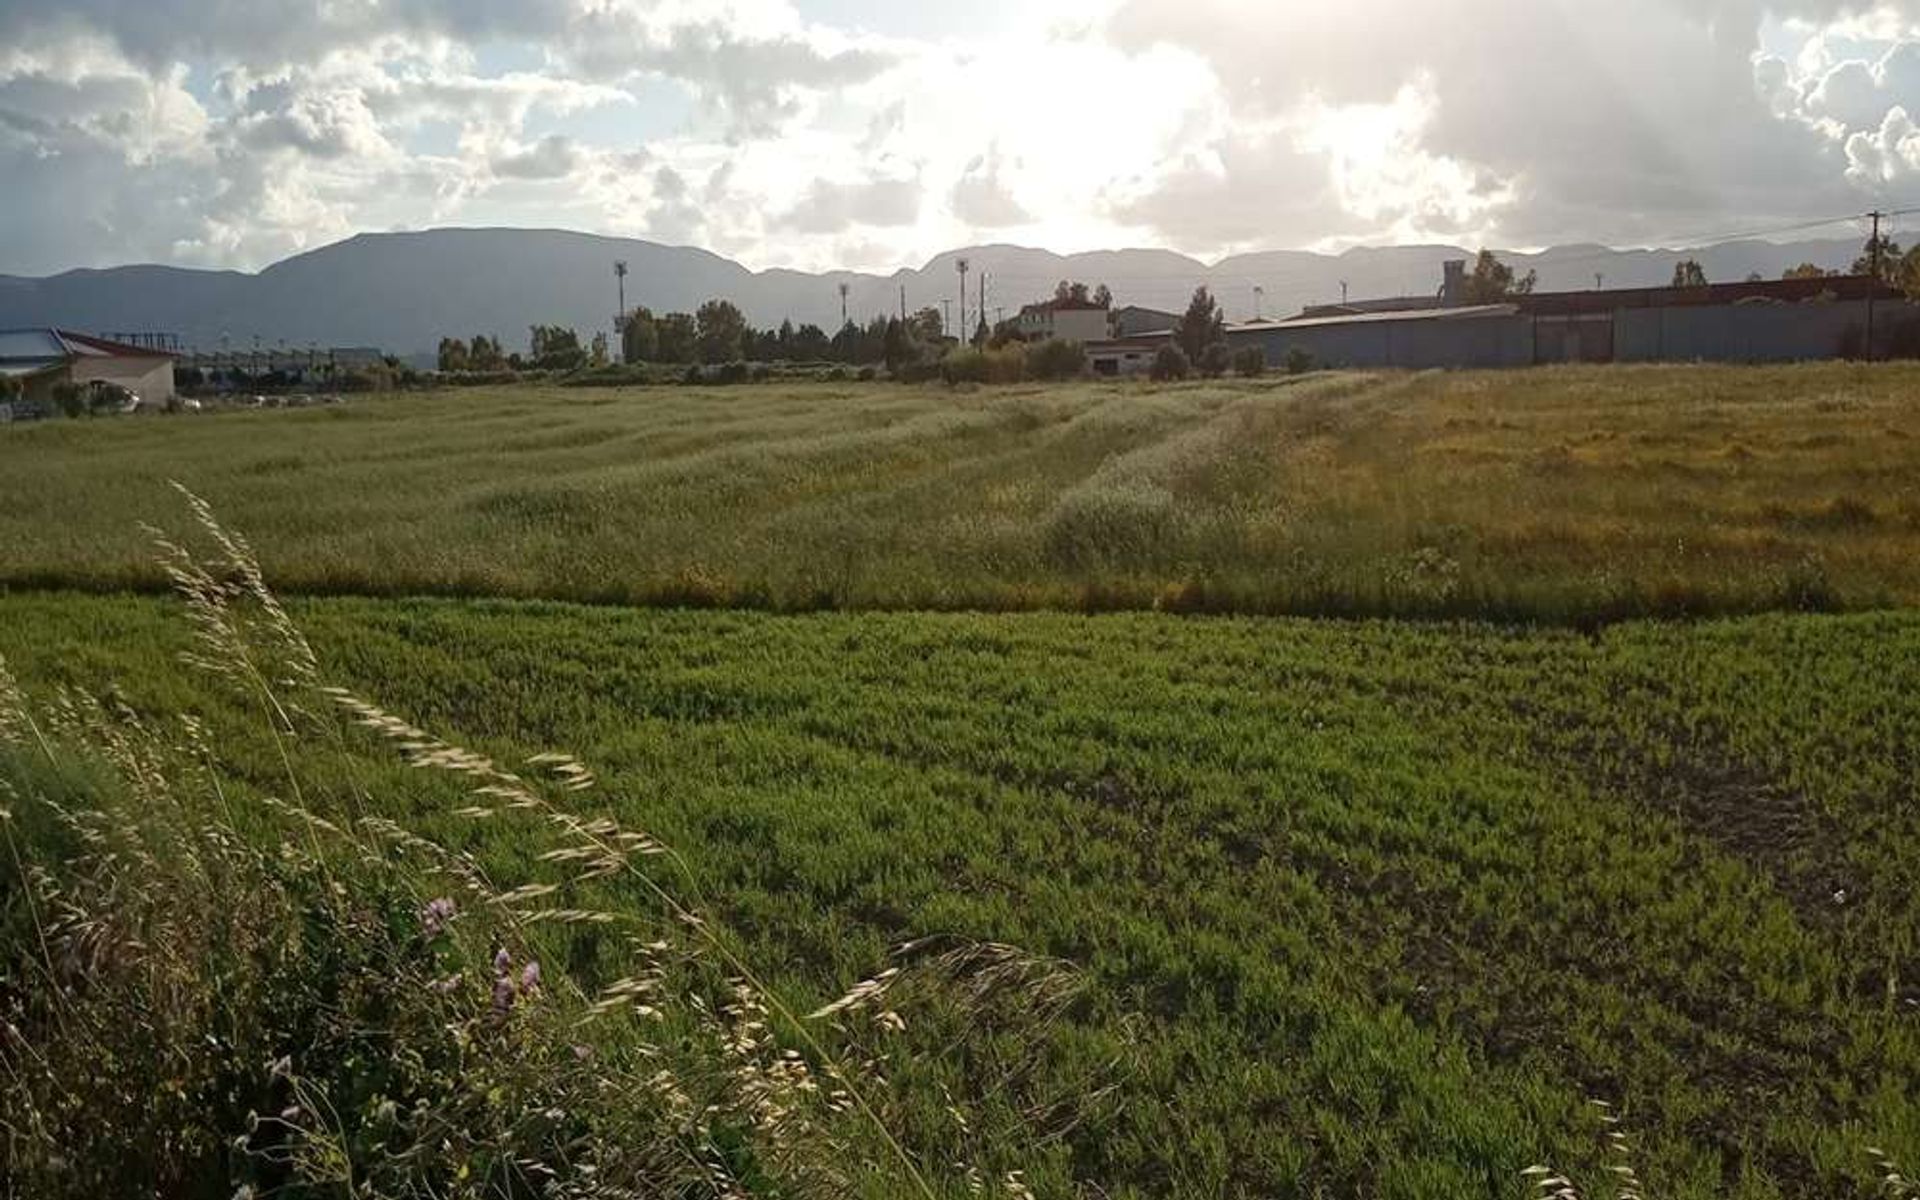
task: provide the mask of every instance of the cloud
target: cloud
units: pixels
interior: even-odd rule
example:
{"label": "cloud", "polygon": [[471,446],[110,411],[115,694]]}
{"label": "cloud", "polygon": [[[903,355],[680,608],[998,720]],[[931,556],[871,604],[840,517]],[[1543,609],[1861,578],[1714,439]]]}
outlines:
{"label": "cloud", "polygon": [[857,225],[885,227],[911,225],[919,215],[923,192],[920,182],[913,179],[873,179],[850,184],[816,179],[798,203],[781,218],[779,224],[803,233],[824,234],[841,233]]}
{"label": "cloud", "polygon": [[999,229],[1065,251],[1142,242],[1208,256],[1246,249],[1436,240],[1523,246],[1559,241],[1655,242],[1862,210],[1920,171],[1920,0],[1862,5],[1836,0],[1430,0],[1346,0],[1073,0],[1064,20],[986,13],[962,36],[878,35],[844,26],[847,5],[791,0],[0,0],[0,169],[12,196],[3,271],[144,259],[249,266],[362,229],[459,224],[571,225],[705,246],[760,266],[903,265]]}
{"label": "cloud", "polygon": [[1033,217],[1020,203],[1003,177],[1003,160],[997,144],[987,154],[974,158],[952,188],[951,205],[955,216],[967,225],[983,229],[995,229],[1027,224]]}
{"label": "cloud", "polygon": [[544,180],[562,178],[572,173],[578,164],[579,157],[572,139],[564,135],[548,135],[524,150],[495,156],[491,162],[492,172],[501,177],[526,180]]}

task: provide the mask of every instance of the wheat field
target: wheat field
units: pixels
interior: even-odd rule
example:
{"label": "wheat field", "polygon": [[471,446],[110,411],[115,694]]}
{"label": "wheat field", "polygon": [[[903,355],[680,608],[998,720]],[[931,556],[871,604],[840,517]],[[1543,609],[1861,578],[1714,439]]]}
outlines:
{"label": "wheat field", "polygon": [[1920,602],[1920,367],[1829,364],[1784,368],[1573,368],[1502,374],[1336,375],[1159,386],[1130,382],[967,390],[875,384],[448,391],[364,399],[338,409],[224,413],[187,418],[48,423],[0,430],[0,585],[158,588],[137,526],[168,504],[167,480],[185,482],[250,531],[270,577],[284,591],[321,594],[426,594],[775,609],[1146,609],[1323,615],[1491,616],[1555,621],[1813,608],[1864,608]]}

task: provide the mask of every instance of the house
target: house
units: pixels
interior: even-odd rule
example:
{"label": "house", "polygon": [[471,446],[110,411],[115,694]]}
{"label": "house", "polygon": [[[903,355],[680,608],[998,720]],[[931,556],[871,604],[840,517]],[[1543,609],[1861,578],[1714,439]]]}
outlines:
{"label": "house", "polygon": [[1145,374],[1149,372],[1160,349],[1171,341],[1166,333],[1154,336],[1106,339],[1086,342],[1084,346],[1089,368],[1095,376],[1119,377]]}
{"label": "house", "polygon": [[1084,343],[1105,340],[1109,335],[1109,307],[1089,300],[1055,299],[1041,303],[1025,305],[1020,311],[1017,321],[1018,332],[1028,343],[1056,338]]}
{"label": "house", "polygon": [[28,405],[44,408],[51,403],[54,389],[61,384],[113,383],[134,392],[148,405],[165,404],[175,396],[174,366],[178,356],[170,351],[50,328],[0,330],[0,374],[21,381],[24,400]]}
{"label": "house", "polygon": [[1131,305],[1110,311],[1109,317],[1109,336],[1115,339],[1127,339],[1148,334],[1161,334],[1174,329],[1180,320],[1180,314]]}

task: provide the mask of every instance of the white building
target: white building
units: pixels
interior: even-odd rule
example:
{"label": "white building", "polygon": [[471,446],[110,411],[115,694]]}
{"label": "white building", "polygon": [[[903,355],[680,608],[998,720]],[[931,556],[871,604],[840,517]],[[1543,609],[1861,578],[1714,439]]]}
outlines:
{"label": "white building", "polygon": [[1018,318],[1018,331],[1027,342],[1035,342],[1057,338],[1085,343],[1106,340],[1109,336],[1108,307],[1087,301],[1051,301],[1023,306]]}
{"label": "white building", "polygon": [[0,374],[20,380],[25,402],[42,407],[51,402],[54,387],[62,383],[81,385],[97,382],[116,384],[138,395],[144,405],[163,405],[175,396],[174,366],[177,356],[169,352],[51,328],[0,330]]}

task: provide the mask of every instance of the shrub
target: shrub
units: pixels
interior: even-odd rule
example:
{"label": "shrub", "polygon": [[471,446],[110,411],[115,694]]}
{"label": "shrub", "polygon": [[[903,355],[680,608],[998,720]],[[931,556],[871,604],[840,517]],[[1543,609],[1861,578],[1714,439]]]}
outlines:
{"label": "shrub", "polygon": [[1311,353],[1297,346],[1290,349],[1286,358],[1286,370],[1289,375],[1302,375],[1312,372],[1316,367],[1315,361]]}
{"label": "shrub", "polygon": [[911,384],[932,382],[943,378],[944,361],[937,359],[912,361],[902,364],[895,372],[895,377],[898,381]]}
{"label": "shrub", "polygon": [[1244,378],[1256,378],[1265,374],[1266,362],[1264,350],[1258,346],[1248,346],[1235,353],[1233,357],[1233,368],[1236,374]]}
{"label": "shrub", "polygon": [[1223,340],[1207,345],[1200,362],[1201,373],[1209,378],[1217,378],[1227,373],[1233,362],[1233,353]]}
{"label": "shrub", "polygon": [[1025,373],[1031,380],[1054,381],[1076,378],[1085,373],[1087,366],[1087,357],[1082,343],[1060,339],[1049,339],[1028,346],[1025,353]]}
{"label": "shrub", "polygon": [[1153,380],[1163,382],[1183,380],[1187,378],[1190,372],[1190,363],[1186,355],[1178,346],[1169,344],[1158,351],[1152,365],[1150,375]]}
{"label": "shrub", "polygon": [[681,379],[682,384],[688,386],[699,386],[707,382],[698,363],[688,366]]}
{"label": "shrub", "polygon": [[710,382],[722,385],[744,384],[750,380],[750,369],[746,361],[734,360],[717,367]]}
{"label": "shrub", "polygon": [[868,365],[860,368],[856,377],[859,382],[873,382],[877,377],[877,371],[875,367]]}
{"label": "shrub", "polygon": [[87,414],[87,399],[83,388],[69,381],[62,381],[54,385],[51,390],[51,398],[55,410],[69,418],[78,418]]}

